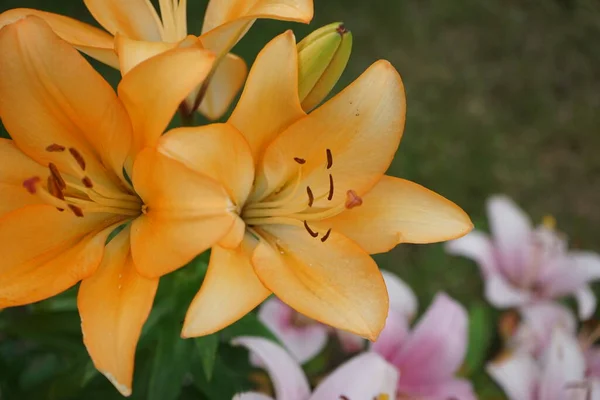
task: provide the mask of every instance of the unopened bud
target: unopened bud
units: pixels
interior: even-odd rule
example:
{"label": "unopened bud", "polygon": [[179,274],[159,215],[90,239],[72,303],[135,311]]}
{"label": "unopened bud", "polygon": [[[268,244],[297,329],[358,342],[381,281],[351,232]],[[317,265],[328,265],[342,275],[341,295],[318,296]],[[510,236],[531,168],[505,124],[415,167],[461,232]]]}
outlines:
{"label": "unopened bud", "polygon": [[342,74],[349,59],[352,47],[352,33],[346,29],[342,23],[332,23],[313,32],[306,37],[297,45],[299,65],[299,95],[302,107],[307,112],[311,110],[324,100],[333,88]]}

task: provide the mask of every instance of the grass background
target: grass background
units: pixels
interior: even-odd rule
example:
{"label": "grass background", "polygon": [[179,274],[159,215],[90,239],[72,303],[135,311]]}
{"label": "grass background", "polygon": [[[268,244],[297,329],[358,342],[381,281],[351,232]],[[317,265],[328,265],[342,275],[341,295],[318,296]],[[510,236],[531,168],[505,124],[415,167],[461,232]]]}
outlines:
{"label": "grass background", "polygon": [[[377,59],[388,59],[401,73],[407,90],[408,112],[405,134],[389,174],[418,182],[458,203],[469,213],[478,228],[486,229],[484,202],[490,194],[505,193],[512,197],[538,222],[547,214],[555,215],[560,229],[569,236],[573,247],[600,250],[600,130],[600,2],[592,0],[315,0],[315,17],[310,26],[270,21],[258,21],[248,35],[234,50],[250,63],[262,46],[276,34],[292,28],[299,40],[312,30],[333,21],[343,21],[354,34],[354,49],[349,65],[336,90],[355,79],[365,68]],[[401,245],[389,253],[376,257],[381,267],[395,271],[415,289],[424,308],[438,290],[444,290],[468,306],[480,302],[482,288],[477,268],[469,261],[446,256],[440,245],[419,246]],[[65,14],[94,24],[81,0],[0,0],[0,11],[15,7],[30,7]],[[189,33],[199,33],[206,1],[190,0],[188,9]],[[99,65],[104,75],[113,83],[118,82],[118,72]]]}

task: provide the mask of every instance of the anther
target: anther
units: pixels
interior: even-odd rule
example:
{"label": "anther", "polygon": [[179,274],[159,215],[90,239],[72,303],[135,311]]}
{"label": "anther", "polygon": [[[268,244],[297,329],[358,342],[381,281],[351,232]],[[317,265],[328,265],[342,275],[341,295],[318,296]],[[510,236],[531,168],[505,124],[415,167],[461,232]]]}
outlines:
{"label": "anther", "polygon": [[89,177],[85,176],[82,180],[82,182],[86,188],[93,188],[93,183],[91,179]]}
{"label": "anther", "polygon": [[79,217],[83,217],[84,216],[83,212],[81,208],[76,206],[72,204],[68,204],[69,209],[73,212],[75,216]]}
{"label": "anther", "polygon": [[36,194],[37,190],[37,184],[41,183],[41,178],[36,176],[31,178],[24,180],[23,183],[23,187],[31,194]]}
{"label": "anther", "polygon": [[83,171],[85,171],[86,167],[85,159],[83,157],[75,148],[69,148],[69,151],[72,156],[78,164]]}
{"label": "anther", "polygon": [[333,177],[330,173],[329,176],[329,193],[327,198],[330,202],[333,198],[334,194],[334,186]]}
{"label": "anther", "polygon": [[60,199],[60,200],[64,200],[64,196],[55,178],[51,175],[52,176],[48,176],[47,183],[49,193],[53,196]]}
{"label": "anther", "polygon": [[309,207],[313,207],[312,206],[314,202],[314,196],[312,191],[310,187],[308,185],[306,189],[307,190],[308,200],[309,198],[308,205]]}
{"label": "anther", "polygon": [[308,233],[314,238],[318,237],[318,232],[314,232],[309,226],[306,220],[304,222],[304,226]]}
{"label": "anther", "polygon": [[347,396],[343,395],[340,395],[339,400],[350,400]]}
{"label": "anther", "polygon": [[296,157],[295,156],[294,161],[301,165],[306,163],[306,160],[301,158]]}
{"label": "anther", "polygon": [[64,180],[55,164],[51,163],[49,163],[49,167],[51,174],[51,175],[56,183],[60,191],[65,190],[67,186],[65,181]]}
{"label": "anther", "polygon": [[327,161],[327,169],[329,169],[331,168],[333,164],[333,160],[332,153],[330,149],[326,149]]}
{"label": "anther", "polygon": [[332,231],[331,227],[326,233],[320,240],[322,241],[320,242],[325,242],[329,237],[331,233],[331,229]]}
{"label": "anther", "polygon": [[61,145],[57,144],[52,144],[46,147],[46,151],[51,152],[63,152],[65,149],[65,147]]}
{"label": "anther", "polygon": [[347,197],[346,201],[345,206],[347,209],[351,209],[355,207],[357,207],[363,204],[363,202],[362,198],[358,196],[356,192],[352,190],[348,190],[347,193]]}

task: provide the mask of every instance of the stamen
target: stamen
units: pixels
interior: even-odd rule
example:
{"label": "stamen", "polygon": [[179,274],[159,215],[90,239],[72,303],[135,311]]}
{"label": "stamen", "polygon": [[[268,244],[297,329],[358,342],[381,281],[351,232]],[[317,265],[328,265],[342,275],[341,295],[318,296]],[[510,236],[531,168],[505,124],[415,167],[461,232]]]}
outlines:
{"label": "stamen", "polygon": [[328,239],[331,233],[332,229],[330,228],[329,228],[325,235],[320,239],[323,243]]}
{"label": "stamen", "polygon": [[64,180],[55,164],[51,163],[49,163],[49,168],[52,176],[58,187],[61,191],[66,189],[67,186],[65,180]]}
{"label": "stamen", "polygon": [[330,173],[329,176],[329,193],[327,198],[330,202],[333,198],[334,194],[334,186],[333,177]]}
{"label": "stamen", "polygon": [[24,182],[23,180],[23,187],[31,194],[36,194],[37,190],[37,184],[41,183],[41,178],[36,176],[25,180]]}
{"label": "stamen", "polygon": [[333,160],[332,153],[330,149],[326,149],[327,159],[327,169],[329,169],[331,168],[333,164]]}
{"label": "stamen", "polygon": [[307,187],[307,194],[309,199],[308,206],[311,208],[314,202],[314,196],[312,191],[310,187],[308,185]]}
{"label": "stamen", "polygon": [[83,157],[75,148],[69,148],[69,151],[72,156],[78,164],[83,171],[85,171],[86,167],[85,159]]}
{"label": "stamen", "polygon": [[53,176],[52,175],[48,177],[47,182],[48,190],[50,194],[62,200],[64,200],[64,196],[57,182]]}
{"label": "stamen", "polygon": [[72,204],[68,204],[69,209],[73,212],[75,216],[80,217],[85,217],[81,208]]}
{"label": "stamen", "polygon": [[314,232],[309,226],[306,220],[304,222],[304,226],[308,233],[314,238],[318,237],[318,232]]}
{"label": "stamen", "polygon": [[86,188],[90,188],[90,189],[94,187],[92,180],[88,177],[87,176],[82,179],[82,182]]}
{"label": "stamen", "polygon": [[51,152],[62,152],[66,149],[64,146],[57,144],[52,144],[46,147],[46,151]]}
{"label": "stamen", "polygon": [[296,157],[295,156],[294,161],[301,165],[306,163],[306,160],[301,158]]}
{"label": "stamen", "polygon": [[362,198],[357,195],[355,191],[351,190],[347,190],[347,197],[346,201],[345,206],[347,209],[351,209],[355,207],[362,206],[363,202]]}
{"label": "stamen", "polygon": [[343,395],[340,395],[339,400],[350,400],[347,396]]}

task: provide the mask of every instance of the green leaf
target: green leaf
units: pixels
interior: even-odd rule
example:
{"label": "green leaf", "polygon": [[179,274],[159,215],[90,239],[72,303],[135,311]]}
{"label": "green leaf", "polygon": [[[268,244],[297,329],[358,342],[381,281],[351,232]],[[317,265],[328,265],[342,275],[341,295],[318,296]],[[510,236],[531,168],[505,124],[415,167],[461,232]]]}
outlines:
{"label": "green leaf", "polygon": [[194,339],[195,344],[197,353],[200,358],[200,361],[207,381],[211,380],[216,359],[219,342],[219,338],[217,334],[212,334],[207,336],[199,337]]}
{"label": "green leaf", "polygon": [[218,354],[215,360],[213,377],[210,381],[206,379],[205,374],[201,372],[201,366],[196,364],[192,368],[192,374],[194,379],[193,383],[209,400],[216,400],[231,399],[235,394],[248,390],[249,386],[246,379],[246,374],[235,365],[235,369],[229,367]]}
{"label": "green leaf", "polygon": [[483,369],[486,360],[495,334],[495,327],[492,308],[483,303],[479,302],[472,305],[469,310],[469,345],[463,368],[463,372],[467,377],[478,371]]}
{"label": "green leaf", "polygon": [[248,313],[247,315],[235,323],[226,328],[222,332],[222,337],[227,341],[240,336],[255,336],[264,337],[279,343],[281,343],[266,326],[260,321],[255,313]]}

